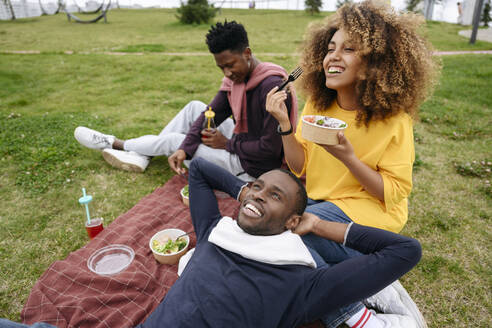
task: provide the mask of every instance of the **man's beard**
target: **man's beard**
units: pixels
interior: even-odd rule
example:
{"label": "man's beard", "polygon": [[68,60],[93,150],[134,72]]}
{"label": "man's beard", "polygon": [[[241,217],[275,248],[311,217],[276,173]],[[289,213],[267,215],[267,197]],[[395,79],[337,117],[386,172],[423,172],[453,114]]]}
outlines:
{"label": "man's beard", "polygon": [[244,226],[242,225],[238,215],[237,219],[236,220],[239,227],[245,232],[251,235],[267,236],[272,235],[278,234],[278,232],[274,231],[272,231],[271,227],[262,225],[250,226]]}

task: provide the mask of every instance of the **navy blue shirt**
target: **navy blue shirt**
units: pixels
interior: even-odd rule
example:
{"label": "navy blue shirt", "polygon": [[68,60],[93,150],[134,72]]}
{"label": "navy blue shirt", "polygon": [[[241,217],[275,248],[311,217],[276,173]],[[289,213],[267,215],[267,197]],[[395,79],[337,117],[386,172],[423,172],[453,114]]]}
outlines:
{"label": "navy blue shirt", "polygon": [[340,263],[328,268],[315,269],[299,265],[272,265],[244,258],[208,242],[208,236],[221,217],[213,189],[223,190],[235,198],[244,183],[223,169],[200,158],[192,160],[189,173],[190,195],[190,209],[197,238],[196,250],[181,276],[172,287],[162,302],[140,327],[214,327],[249,327],[253,328],[292,327],[315,320],[334,309],[361,300],[374,294],[407,272],[419,261],[421,254],[420,244],[416,240],[386,231],[353,224],[347,236],[346,245],[366,254]]}

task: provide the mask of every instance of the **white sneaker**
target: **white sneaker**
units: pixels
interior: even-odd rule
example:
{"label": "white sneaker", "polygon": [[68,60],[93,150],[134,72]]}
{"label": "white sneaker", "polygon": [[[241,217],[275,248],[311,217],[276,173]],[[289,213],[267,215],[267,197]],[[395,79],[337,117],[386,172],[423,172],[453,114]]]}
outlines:
{"label": "white sneaker", "polygon": [[113,149],[104,149],[102,153],[104,159],[112,166],[124,170],[134,172],[144,172],[150,161],[149,157],[142,155],[132,151],[132,152]]}
{"label": "white sneaker", "polygon": [[417,328],[418,326],[416,322],[411,316],[405,315],[393,314],[389,314],[375,313],[371,311],[373,315],[377,317],[380,321],[384,322],[384,328]]}
{"label": "white sneaker", "polygon": [[427,328],[427,325],[423,316],[412,299],[398,280],[362,302],[368,307],[376,310],[385,314],[395,314],[409,316],[414,319],[418,328]]}
{"label": "white sneaker", "polygon": [[115,139],[115,137],[111,135],[106,135],[94,130],[85,127],[79,126],[74,130],[74,136],[79,143],[86,147],[93,149],[103,149],[112,148],[112,145]]}

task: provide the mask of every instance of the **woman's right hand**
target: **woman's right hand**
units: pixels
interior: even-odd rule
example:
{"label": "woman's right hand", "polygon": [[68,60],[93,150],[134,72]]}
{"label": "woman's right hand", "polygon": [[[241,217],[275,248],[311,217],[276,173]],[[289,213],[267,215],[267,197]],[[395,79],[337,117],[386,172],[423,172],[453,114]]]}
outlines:
{"label": "woman's right hand", "polygon": [[[287,94],[285,90],[277,92],[278,87],[274,87],[267,95],[266,102],[266,108],[267,112],[271,114],[279,123],[283,131],[288,130],[290,126],[290,122],[287,108],[285,102],[287,98]],[[283,125],[285,125],[285,130]]]}
{"label": "woman's right hand", "polygon": [[[285,102],[287,98],[287,94],[285,90],[277,92],[278,87],[274,87],[267,95],[266,102],[266,109],[279,123],[280,130],[285,132],[292,131],[295,126],[292,127]],[[290,133],[281,135],[285,158],[291,170],[295,172],[302,172],[304,165],[304,151],[301,144],[297,140],[294,133]]]}

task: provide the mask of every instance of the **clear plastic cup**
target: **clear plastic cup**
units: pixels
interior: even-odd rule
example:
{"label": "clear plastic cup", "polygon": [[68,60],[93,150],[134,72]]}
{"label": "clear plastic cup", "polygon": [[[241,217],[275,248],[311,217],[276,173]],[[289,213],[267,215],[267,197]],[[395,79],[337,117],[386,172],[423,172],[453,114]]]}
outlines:
{"label": "clear plastic cup", "polygon": [[92,218],[91,221],[90,226],[87,221],[85,224],[85,227],[88,235],[90,239],[92,239],[98,235],[103,229],[103,218]]}

